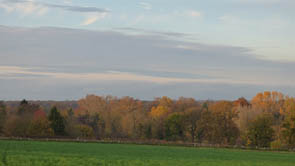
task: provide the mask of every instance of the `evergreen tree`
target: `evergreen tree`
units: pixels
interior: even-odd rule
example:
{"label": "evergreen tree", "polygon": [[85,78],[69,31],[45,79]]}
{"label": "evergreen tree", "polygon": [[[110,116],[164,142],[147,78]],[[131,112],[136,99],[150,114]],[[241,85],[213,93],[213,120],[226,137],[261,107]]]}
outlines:
{"label": "evergreen tree", "polygon": [[48,118],[50,122],[50,125],[53,130],[55,134],[56,135],[61,136],[65,135],[65,121],[63,117],[57,109],[56,107],[53,107],[51,110]]}
{"label": "evergreen tree", "polygon": [[3,130],[3,127],[5,122],[6,116],[6,107],[4,103],[5,102],[0,101],[0,136]]}

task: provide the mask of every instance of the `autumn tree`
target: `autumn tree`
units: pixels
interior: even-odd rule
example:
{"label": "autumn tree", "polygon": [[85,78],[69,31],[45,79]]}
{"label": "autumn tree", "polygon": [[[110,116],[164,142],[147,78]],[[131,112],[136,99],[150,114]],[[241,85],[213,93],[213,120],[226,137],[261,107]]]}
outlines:
{"label": "autumn tree", "polygon": [[101,126],[103,132],[106,137],[117,138],[122,136],[122,128],[121,121],[122,117],[120,111],[116,108],[118,108],[118,100],[116,97],[108,96],[103,97],[99,96],[91,95],[87,95],[85,98],[78,101],[78,108],[75,112],[76,116],[78,117],[82,117],[85,115],[91,117],[95,116],[98,114],[100,116],[101,120]]}
{"label": "autumn tree", "polygon": [[254,109],[258,111],[261,110],[262,112],[271,114],[273,117],[273,128],[275,131],[275,138],[278,139],[282,136],[280,136],[281,132],[281,124],[284,118],[284,115],[281,113],[284,112],[284,105],[285,101],[287,98],[288,97],[279,92],[274,91],[270,92],[271,91],[266,91],[262,93],[259,93],[252,99],[251,103]]}
{"label": "autumn tree", "polygon": [[289,116],[287,115],[289,115],[293,114],[295,109],[295,98],[291,97],[289,97],[287,96],[284,101],[283,108],[281,111],[281,114]]}
{"label": "autumn tree", "polygon": [[142,102],[133,98],[129,97],[123,97],[118,100],[118,104],[116,110],[114,111],[120,112],[121,116],[122,116],[121,123],[123,131],[127,134],[125,135],[132,138],[138,138],[139,134],[139,126],[142,125],[143,125],[144,116],[146,116],[146,112],[143,111],[143,109]]}
{"label": "autumn tree", "polygon": [[21,101],[18,107],[17,113],[19,113],[17,114],[23,117],[25,116],[28,117],[33,117],[31,116],[35,113],[33,112],[40,110],[40,106],[35,104],[32,104],[27,101],[25,99]]}
{"label": "autumn tree", "polygon": [[197,135],[201,133],[198,132],[201,132],[200,121],[202,117],[201,118],[202,112],[202,111],[201,107],[190,107],[192,108],[187,108],[185,112],[185,121],[187,130],[189,133],[191,137],[191,141],[194,142]]}
{"label": "autumn tree", "polygon": [[4,131],[7,136],[15,136],[28,137],[29,135],[28,130],[31,123],[34,117],[34,113],[40,109],[39,105],[32,104],[25,100],[22,100],[18,106],[17,108],[17,112],[16,113],[12,113],[9,117],[6,118],[6,121],[4,127]]}
{"label": "autumn tree", "polygon": [[295,115],[289,115],[291,116],[287,117],[285,121],[283,122],[282,126],[283,130],[282,128],[282,134],[283,138],[287,144],[291,147],[295,147]]}
{"label": "autumn tree", "polygon": [[212,129],[211,134],[210,133],[213,142],[216,143],[220,143],[231,144],[235,143],[235,142],[239,135],[239,131],[237,126],[235,122],[233,121],[239,116],[233,106],[233,103],[228,101],[220,101],[210,106],[209,109],[211,112],[213,117],[212,125],[213,125]]}
{"label": "autumn tree", "polygon": [[274,91],[273,92],[267,91],[266,91],[262,93],[258,93],[251,101],[251,103],[255,109],[261,109],[263,112],[268,113],[275,113],[280,111],[280,109],[282,106],[283,105],[285,96],[282,93]]}
{"label": "autumn tree", "polygon": [[27,130],[27,135],[31,137],[39,137],[37,138],[44,137],[49,137],[54,136],[54,132],[50,125],[50,123],[47,118],[37,118],[39,119],[34,119],[30,124]]}
{"label": "autumn tree", "polygon": [[173,105],[173,112],[184,112],[189,108],[195,107],[199,106],[199,104],[195,99],[191,98],[180,97],[178,100],[177,99]]}
{"label": "autumn tree", "polygon": [[155,138],[160,139],[164,139],[165,135],[165,126],[164,122],[167,117],[172,111],[171,109],[173,105],[173,103],[172,99],[169,98],[165,96],[161,98],[157,98],[156,101],[159,104],[156,106],[152,107],[151,111],[150,112],[150,116],[152,119],[152,133]]}
{"label": "autumn tree", "polygon": [[[77,118],[79,123],[84,124],[79,128],[86,129],[85,125],[91,128],[91,132],[90,131],[90,129],[87,129],[87,131],[89,131],[86,135],[84,133],[84,136],[95,136],[97,138],[101,138],[101,137],[103,134],[103,129],[104,131],[103,125],[103,121],[98,113],[89,114],[87,113],[88,114],[79,115]],[[93,134],[90,134],[88,133],[92,133]]]}
{"label": "autumn tree", "polygon": [[295,147],[295,98],[290,98],[288,97],[285,101],[284,105],[284,109],[281,111],[284,116],[284,120],[282,124],[282,135],[283,139],[289,147]]}
{"label": "autumn tree", "polygon": [[94,133],[93,128],[89,127],[91,126],[80,124],[82,125],[77,125],[76,127],[78,128],[79,132],[79,137],[84,138],[90,138],[94,137]]}
{"label": "autumn tree", "polygon": [[27,135],[31,137],[50,137],[54,135],[54,132],[50,125],[50,123],[47,118],[46,114],[43,110],[39,110],[34,112],[33,118],[30,123],[27,130]]}
{"label": "autumn tree", "polygon": [[109,108],[108,104],[112,98],[108,96],[106,97],[97,96],[93,95],[88,95],[84,98],[79,100],[78,103],[78,107],[76,111],[75,109],[75,113],[76,115],[81,114],[89,113],[90,114],[97,113],[101,113],[101,114],[109,110]]}
{"label": "autumn tree", "polygon": [[73,109],[68,109],[66,112],[65,116],[64,114],[65,124],[65,132],[69,137],[76,138],[80,136],[81,135],[80,130],[77,126],[80,124],[77,117],[73,115],[75,114],[74,113]]}
{"label": "autumn tree", "polygon": [[27,119],[21,118],[20,116],[14,115],[10,115],[5,122],[3,130],[6,136],[24,137],[27,137],[28,135],[28,129],[30,125],[31,121],[30,121]]}

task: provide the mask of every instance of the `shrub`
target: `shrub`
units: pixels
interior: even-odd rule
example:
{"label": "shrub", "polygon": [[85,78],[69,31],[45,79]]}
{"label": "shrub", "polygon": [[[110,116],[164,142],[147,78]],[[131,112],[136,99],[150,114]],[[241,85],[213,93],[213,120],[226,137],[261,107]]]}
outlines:
{"label": "shrub", "polygon": [[92,138],[94,135],[93,129],[89,126],[85,125],[78,125],[77,128],[79,129],[80,135],[82,138]]}
{"label": "shrub", "polygon": [[271,147],[271,149],[278,150],[278,149],[282,149],[282,142],[279,140],[274,140],[276,141],[272,141],[270,145]]}
{"label": "shrub", "polygon": [[32,121],[28,128],[27,133],[30,137],[47,137],[54,136],[54,132],[52,128],[51,129],[49,121],[45,118],[39,118],[41,119],[36,119]]}
{"label": "shrub", "polygon": [[20,116],[10,116],[6,121],[4,127],[4,132],[6,136],[24,137],[28,136],[27,135],[28,128],[30,124],[30,120],[23,118],[18,117]]}

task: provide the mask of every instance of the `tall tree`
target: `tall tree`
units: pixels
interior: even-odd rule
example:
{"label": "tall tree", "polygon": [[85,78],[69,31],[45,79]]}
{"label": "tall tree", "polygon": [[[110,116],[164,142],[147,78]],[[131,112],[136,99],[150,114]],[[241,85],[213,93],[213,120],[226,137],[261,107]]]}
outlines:
{"label": "tall tree", "polygon": [[3,101],[0,101],[0,136],[3,132],[3,128],[5,123],[7,113],[6,112],[6,107]]}
{"label": "tall tree", "polygon": [[166,139],[171,140],[177,140],[181,139],[184,140],[185,132],[185,119],[183,114],[181,113],[174,113],[170,115],[169,115],[165,122],[165,135]]}
{"label": "tall tree", "polygon": [[288,146],[294,148],[295,146],[295,98],[288,98],[290,97],[286,98],[284,105],[284,110],[283,108],[282,113],[284,116],[284,120],[282,123],[282,133],[283,139]]}
{"label": "tall tree", "polygon": [[272,116],[268,115],[264,115],[260,116],[251,123],[248,129],[247,135],[248,141],[248,145],[256,146],[261,147],[269,147],[271,142],[272,140],[273,142],[274,135],[274,131],[272,127]]}
{"label": "tall tree", "polygon": [[188,130],[191,137],[191,141],[194,142],[197,134],[199,128],[200,129],[199,125],[201,117],[202,111],[203,110],[199,107],[190,107],[192,108],[188,108],[185,112],[185,119],[187,130]]}
{"label": "tall tree", "polygon": [[268,113],[272,113],[279,112],[284,102],[285,97],[282,93],[274,91],[273,92],[267,91],[266,91],[262,93],[258,93],[255,97],[254,96],[251,102],[252,106],[256,109],[261,109],[263,112]]}
{"label": "tall tree", "polygon": [[25,99],[21,101],[18,107],[17,113],[24,118],[25,116],[27,117],[31,117],[35,112],[36,111],[40,110],[40,106],[35,104],[32,104],[27,101]]}
{"label": "tall tree", "polygon": [[140,123],[141,122],[143,121],[143,116],[145,115],[145,111],[144,113],[142,107],[142,102],[138,100],[136,100],[130,97],[124,97],[119,99],[118,106],[116,111],[118,111],[121,113],[122,119],[121,124],[122,122],[122,128],[128,137],[137,138],[139,134],[138,131]]}
{"label": "tall tree", "polygon": [[195,107],[199,106],[199,104],[195,99],[191,98],[180,97],[179,99],[175,101],[173,109],[173,112],[184,112],[189,108]]}
{"label": "tall tree", "polygon": [[50,111],[48,119],[49,119],[51,128],[52,128],[55,134],[55,135],[60,136],[66,135],[65,134],[65,122],[64,118],[57,109],[56,107],[53,107]]}
{"label": "tall tree", "polygon": [[97,113],[92,113],[94,114],[85,113],[87,114],[79,115],[78,117],[78,121],[82,124],[84,125],[83,129],[84,127],[85,129],[85,125],[90,127],[93,129],[91,129],[93,134],[96,138],[100,138],[102,136],[102,132],[103,128],[102,130],[103,125],[100,123],[102,123],[102,119],[101,119],[99,114]]}
{"label": "tall tree", "polygon": [[290,115],[290,116],[286,118],[282,125],[282,134],[283,138],[287,144],[288,146],[294,148],[295,146],[295,115]]}
{"label": "tall tree", "polygon": [[158,104],[157,106],[152,107],[150,112],[150,116],[152,120],[152,134],[154,138],[159,139],[164,139],[165,137],[165,124],[164,122],[167,117],[172,111],[171,109],[173,102],[170,98],[163,96],[165,97],[159,98],[156,99],[156,100]]}
{"label": "tall tree", "polygon": [[211,140],[215,143],[220,143],[231,144],[235,143],[235,142],[239,135],[239,131],[237,126],[235,122],[234,121],[238,116],[237,112],[236,111],[233,106],[233,103],[228,101],[219,101],[209,107],[213,117],[212,125],[214,125],[212,132],[213,136],[211,136],[215,139]]}

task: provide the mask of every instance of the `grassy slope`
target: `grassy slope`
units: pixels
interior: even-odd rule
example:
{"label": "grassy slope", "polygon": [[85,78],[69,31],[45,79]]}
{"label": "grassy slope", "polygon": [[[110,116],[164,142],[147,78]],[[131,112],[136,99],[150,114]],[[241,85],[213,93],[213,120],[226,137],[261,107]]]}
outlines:
{"label": "grassy slope", "polygon": [[241,165],[254,166],[262,165],[269,166],[287,166],[295,165],[295,153],[289,153],[249,151],[222,149],[198,148],[175,147],[161,146],[110,144],[86,143],[54,142],[20,141],[0,141],[0,166],[73,166],[179,166],[231,166],[237,166]]}

